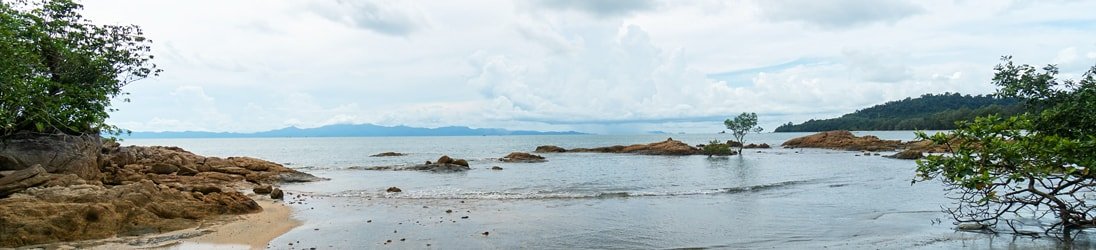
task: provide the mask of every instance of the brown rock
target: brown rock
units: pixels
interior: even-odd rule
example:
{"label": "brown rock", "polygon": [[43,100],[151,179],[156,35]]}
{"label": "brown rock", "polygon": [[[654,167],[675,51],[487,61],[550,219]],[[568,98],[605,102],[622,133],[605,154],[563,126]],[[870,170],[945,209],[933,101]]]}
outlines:
{"label": "brown rock", "polygon": [[913,160],[923,158],[924,156],[923,152],[919,150],[913,149],[908,149],[899,152],[893,155],[886,156],[884,157],[899,159]]}
{"label": "brown rock", "polygon": [[97,135],[87,135],[79,136],[59,134],[47,135],[23,133],[9,136],[0,141],[0,171],[9,170],[18,170],[28,168],[38,164],[49,173],[74,174],[87,180],[98,180],[100,175],[99,164],[99,159],[102,146],[101,138]]}
{"label": "brown rock", "polygon": [[491,170],[503,170],[503,168],[498,166],[495,166],[491,167]]}
{"label": "brown rock", "polygon": [[253,188],[253,192],[257,194],[270,194],[272,191],[272,187],[268,185],[263,185]]}
{"label": "brown rock", "polygon": [[402,192],[402,190],[400,188],[396,187],[388,187],[390,188],[386,189],[386,192]]}
{"label": "brown rock", "polygon": [[435,163],[438,164],[449,164],[453,163],[453,159],[446,155],[444,155],[438,159]]}
{"label": "brown rock", "polygon": [[[575,148],[563,152],[585,152],[608,153],[628,153],[650,155],[695,155],[704,154],[701,150],[697,148],[676,140],[669,139],[664,141],[647,144],[638,144],[627,146],[618,145],[614,146],[593,148]],[[541,146],[540,148],[550,146]]]}
{"label": "brown rock", "polygon": [[857,151],[890,151],[895,150],[902,146],[902,142],[895,140],[882,140],[877,137],[871,135],[860,137],[855,136],[849,131],[840,130],[838,131],[832,131],[822,132],[812,135],[790,139],[782,144],[784,147],[793,148],[822,148]]}
{"label": "brown rock", "polygon": [[546,161],[544,157],[537,155],[521,152],[513,152],[499,159],[504,162],[518,162],[527,163],[544,162]]}
{"label": "brown rock", "polygon": [[771,146],[767,144],[764,143],[760,144],[752,144],[753,143],[743,146],[743,148],[750,149],[758,148],[765,149],[771,148]]}
{"label": "brown rock", "polygon": [[179,171],[179,167],[170,164],[164,163],[155,163],[150,166],[149,172],[156,174],[160,174],[164,175],[173,174]]}
{"label": "brown rock", "polygon": [[538,146],[535,150],[534,152],[539,153],[560,153],[568,151],[563,148],[557,146],[549,145],[545,145],[543,146]]}
{"label": "brown rock", "polygon": [[464,159],[454,159],[451,164],[465,167],[469,167],[469,163]]}
{"label": "brown rock", "polygon": [[272,199],[276,199],[280,200],[284,198],[284,191],[278,188],[273,188],[270,193],[271,200]]}

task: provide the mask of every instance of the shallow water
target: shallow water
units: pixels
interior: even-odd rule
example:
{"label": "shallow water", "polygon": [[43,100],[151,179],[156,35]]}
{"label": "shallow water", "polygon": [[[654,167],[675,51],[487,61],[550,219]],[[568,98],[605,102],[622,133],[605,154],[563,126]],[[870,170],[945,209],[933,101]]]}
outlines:
{"label": "shallow water", "polygon": [[[273,248],[350,248],[390,246],[406,248],[504,248],[751,248],[960,248],[1033,248],[1056,247],[1057,241],[955,231],[939,207],[948,203],[938,182],[911,184],[916,162],[872,156],[858,156],[858,152],[811,149],[749,149],[741,156],[722,157],[690,156],[652,156],[588,153],[541,154],[550,160],[544,163],[502,163],[496,159],[514,151],[532,151],[537,145],[555,145],[567,148],[658,142],[669,137],[692,144],[729,139],[730,135],[638,135],[630,136],[570,135],[560,136],[209,139],[127,139],[126,144],[179,146],[196,153],[214,156],[250,156],[274,161],[332,180],[284,186],[304,225],[271,242]],[[420,163],[444,155],[471,160],[472,171],[457,173],[353,170],[358,167]],[[747,142],[774,145],[806,133],[749,134]],[[885,139],[912,140],[913,132],[869,132]],[[367,157],[387,150],[409,154],[397,157]],[[402,193],[385,193],[386,187],[401,187]],[[501,166],[504,170],[490,170],[490,166]]]}

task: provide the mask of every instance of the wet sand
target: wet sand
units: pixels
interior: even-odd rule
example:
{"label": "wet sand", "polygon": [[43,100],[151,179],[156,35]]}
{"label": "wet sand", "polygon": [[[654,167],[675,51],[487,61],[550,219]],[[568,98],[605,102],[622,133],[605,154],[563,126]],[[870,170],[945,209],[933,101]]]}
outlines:
{"label": "wet sand", "polygon": [[210,221],[196,228],[180,230],[161,234],[130,237],[121,237],[99,240],[56,244],[49,248],[64,249],[68,248],[93,249],[259,249],[265,249],[270,241],[298,226],[302,223],[292,218],[292,209],[281,201],[272,200],[264,197],[251,197],[264,208],[262,212],[251,214],[228,217],[218,221]]}

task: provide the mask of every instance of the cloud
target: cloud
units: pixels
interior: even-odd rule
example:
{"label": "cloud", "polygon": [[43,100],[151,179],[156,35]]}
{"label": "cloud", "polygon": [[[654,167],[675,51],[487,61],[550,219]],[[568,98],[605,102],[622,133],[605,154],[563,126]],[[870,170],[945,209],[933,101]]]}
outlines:
{"label": "cloud", "polygon": [[626,16],[638,12],[652,10],[656,7],[657,3],[652,0],[534,0],[534,4],[541,7],[558,10],[568,10],[584,12],[599,17],[609,17]]}
{"label": "cloud", "polygon": [[860,80],[876,82],[893,83],[904,81],[913,77],[912,70],[906,63],[908,56],[899,52],[895,49],[883,50],[861,49],[847,49],[843,51],[843,55],[846,62],[857,74]]}
{"label": "cloud", "polygon": [[317,14],[332,21],[341,22],[359,28],[369,30],[386,35],[399,36],[407,36],[426,27],[428,22],[424,14],[415,7],[401,4],[406,2],[388,1],[368,1],[346,0],[337,0],[333,1],[314,1],[311,9]]}
{"label": "cloud", "polygon": [[848,0],[826,1],[802,0],[757,0],[762,16],[772,21],[795,21],[830,29],[846,28],[861,26],[873,23],[894,23],[908,17],[925,12],[923,8],[906,0],[881,1],[875,0]]}

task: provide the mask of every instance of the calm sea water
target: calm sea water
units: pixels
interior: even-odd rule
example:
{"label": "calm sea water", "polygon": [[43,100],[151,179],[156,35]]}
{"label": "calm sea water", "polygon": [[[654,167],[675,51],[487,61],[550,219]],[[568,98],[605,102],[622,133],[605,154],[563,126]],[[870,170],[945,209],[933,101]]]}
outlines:
{"label": "calm sea water", "polygon": [[[811,149],[784,149],[777,146],[785,140],[808,133],[749,134],[747,143],[767,143],[778,148],[745,151],[741,156],[722,157],[690,156],[650,156],[619,154],[577,153],[541,154],[550,160],[544,163],[502,163],[496,159],[516,150],[528,152],[540,145],[555,145],[567,148],[658,142],[669,137],[692,144],[731,139],[729,135],[610,135],[447,137],[193,139],[129,139],[126,144],[179,146],[199,154],[213,156],[252,156],[277,162],[332,180],[322,182],[286,185],[296,216],[305,224],[273,241],[270,247],[280,249],[317,247],[347,249],[380,247],[462,249],[493,248],[573,249],[598,248],[632,249],[639,248],[837,248],[841,249],[976,248],[1031,248],[1056,247],[1057,241],[954,231],[948,217],[939,208],[948,204],[939,182],[911,184],[916,162],[872,156],[858,156],[858,152]],[[354,170],[359,167],[420,163],[443,155],[470,160],[472,171],[458,173]],[[885,139],[913,139],[913,132],[869,132]],[[369,155],[388,151],[403,152],[406,156],[376,158]],[[402,193],[385,193],[386,187],[401,187]],[[489,170],[496,165],[506,170]]]}

